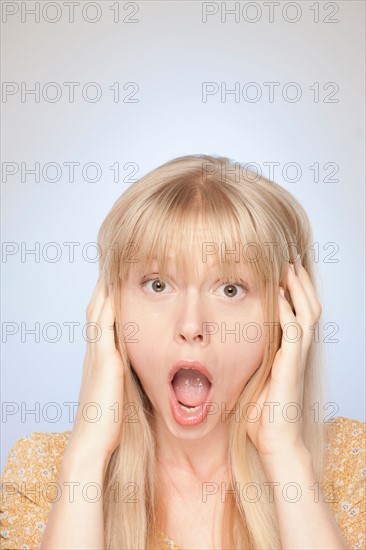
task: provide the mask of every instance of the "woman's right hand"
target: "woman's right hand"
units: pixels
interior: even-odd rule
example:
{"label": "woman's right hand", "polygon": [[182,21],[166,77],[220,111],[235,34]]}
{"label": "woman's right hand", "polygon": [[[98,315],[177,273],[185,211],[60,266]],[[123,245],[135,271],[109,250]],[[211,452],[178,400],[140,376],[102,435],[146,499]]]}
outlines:
{"label": "woman's right hand", "polygon": [[122,359],[115,345],[114,327],[115,319],[111,297],[106,293],[104,279],[100,276],[86,311],[87,323],[94,323],[87,328],[87,342],[79,398],[79,404],[73,428],[67,449],[68,454],[85,456],[85,453],[92,460],[102,459],[107,464],[113,452],[120,442],[122,424],[123,392],[124,377]]}

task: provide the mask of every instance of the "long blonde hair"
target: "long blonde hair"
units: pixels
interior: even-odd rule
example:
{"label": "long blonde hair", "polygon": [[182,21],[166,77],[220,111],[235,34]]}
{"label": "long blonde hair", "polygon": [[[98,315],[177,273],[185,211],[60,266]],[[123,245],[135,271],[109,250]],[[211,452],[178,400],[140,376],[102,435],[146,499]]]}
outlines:
{"label": "long blonde hair", "polygon": [[[161,278],[165,279],[168,250],[174,251],[180,272],[191,272],[191,245],[195,237],[195,228],[198,218],[202,219],[209,232],[212,247],[225,243],[226,250],[233,250],[240,242],[240,254],[246,256],[245,262],[256,280],[265,320],[279,327],[270,338],[270,330],[265,335],[264,360],[245,386],[238,400],[240,411],[244,410],[244,405],[256,401],[268,376],[282,337],[279,321],[277,290],[279,285],[283,285],[286,267],[299,254],[303,265],[317,290],[315,267],[309,248],[312,244],[312,231],[306,212],[291,193],[272,181],[225,157],[204,155],[188,155],[173,159],[148,173],[125,190],[115,203],[100,227],[97,240],[101,249],[100,268],[107,285],[112,284],[114,304],[120,304],[121,290],[132,266],[149,273],[151,258],[157,258]],[[156,465],[156,453],[151,404],[136,374],[131,367],[121,333],[117,330],[116,345],[122,357],[125,376],[124,393],[121,400],[127,412],[133,406],[138,421],[124,421],[121,442],[112,455],[105,477],[104,499],[105,544],[107,549],[124,549],[129,550],[158,548],[158,534],[164,523],[164,499]],[[268,497],[249,502],[240,490],[236,495],[228,491],[222,529],[222,548],[243,549],[276,549],[281,547],[274,504]],[[314,413],[314,405],[323,411],[324,397],[323,353],[320,339],[312,342],[307,358],[302,409],[303,439],[311,455],[316,478],[320,480],[324,467],[324,425]],[[232,489],[242,488],[255,480],[264,491],[267,479],[255,447],[247,435],[245,417],[238,423],[232,414],[229,423],[230,444],[228,452]],[[236,280],[244,261],[230,254],[219,262],[221,280]],[[121,327],[120,308],[116,307],[116,326]],[[132,487],[128,494],[136,498],[126,498],[125,488]]]}

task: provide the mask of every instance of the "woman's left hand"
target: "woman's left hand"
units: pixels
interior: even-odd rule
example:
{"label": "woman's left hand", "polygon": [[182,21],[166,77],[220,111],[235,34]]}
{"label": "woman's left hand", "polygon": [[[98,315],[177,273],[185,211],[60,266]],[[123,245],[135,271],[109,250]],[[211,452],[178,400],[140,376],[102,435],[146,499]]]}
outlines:
{"label": "woman's left hand", "polygon": [[294,313],[290,304],[285,297],[278,295],[280,323],[283,331],[282,336],[281,346],[277,352],[268,378],[260,395],[257,400],[258,407],[248,407],[247,433],[256,447],[264,464],[271,463],[273,459],[287,457],[289,453],[307,451],[302,437],[302,414],[304,378],[307,357],[314,332],[314,325],[320,318],[322,309],[309,276],[298,259],[295,272],[293,264],[289,265],[286,276],[286,285],[289,291],[295,311]]}

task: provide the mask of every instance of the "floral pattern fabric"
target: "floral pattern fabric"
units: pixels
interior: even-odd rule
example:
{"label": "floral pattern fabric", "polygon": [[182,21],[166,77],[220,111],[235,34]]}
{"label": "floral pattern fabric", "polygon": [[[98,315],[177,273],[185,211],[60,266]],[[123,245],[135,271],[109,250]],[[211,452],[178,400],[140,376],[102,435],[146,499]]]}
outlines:
{"label": "floral pattern fabric", "polygon": [[[39,548],[46,525],[49,512],[57,494],[56,487],[63,454],[72,431],[64,432],[34,432],[23,437],[14,444],[9,453],[1,476],[0,533],[0,550],[33,550]],[[326,500],[348,542],[350,549],[357,550],[366,549],[366,502],[365,495],[366,473],[366,423],[340,416],[332,419],[328,426],[326,451],[328,460],[320,488],[328,495],[327,487],[337,488],[335,492]],[[161,543],[160,550],[180,550],[179,546],[169,538],[168,534],[161,532]]]}

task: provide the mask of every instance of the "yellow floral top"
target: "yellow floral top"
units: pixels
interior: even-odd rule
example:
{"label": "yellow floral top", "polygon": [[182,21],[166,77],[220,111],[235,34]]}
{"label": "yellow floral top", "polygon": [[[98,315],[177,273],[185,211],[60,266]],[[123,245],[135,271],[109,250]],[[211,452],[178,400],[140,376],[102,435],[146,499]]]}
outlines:
{"label": "yellow floral top", "polygon": [[[41,482],[53,483],[57,482],[62,456],[70,436],[71,431],[56,433],[34,432],[18,440],[10,450],[1,478],[1,502],[0,515],[1,521],[0,548],[5,550],[16,549],[27,550],[39,548],[51,506],[52,497],[44,498]],[[332,419],[328,426],[327,447],[328,461],[321,487],[326,483],[331,483],[330,487],[337,487],[337,498],[328,498],[327,501],[334,514],[336,521],[345,535],[350,549],[366,549],[366,505],[365,492],[366,470],[366,423],[340,416]],[[180,550],[178,546],[164,533],[161,533],[161,550]]]}

